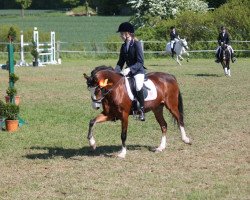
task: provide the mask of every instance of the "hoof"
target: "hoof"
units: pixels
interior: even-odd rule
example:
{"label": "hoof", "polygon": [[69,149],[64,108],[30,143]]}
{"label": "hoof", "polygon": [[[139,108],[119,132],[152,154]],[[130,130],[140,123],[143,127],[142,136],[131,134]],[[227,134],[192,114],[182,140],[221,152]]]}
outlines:
{"label": "hoof", "polygon": [[123,147],[119,154],[118,153],[117,157],[120,158],[124,159],[126,155],[127,150],[125,150],[127,149]]}
{"label": "hoof", "polygon": [[91,146],[94,151],[96,148],[96,143],[94,137],[91,137],[89,140],[89,142],[90,148]]}
{"label": "hoof", "polygon": [[117,156],[118,158],[125,159],[126,155],[127,154],[121,153],[120,152]]}
{"label": "hoof", "polygon": [[161,152],[166,148],[159,147],[157,148],[155,148],[154,152],[156,153]]}
{"label": "hoof", "polygon": [[192,142],[189,138],[185,138],[184,140],[183,138],[183,142],[186,144],[187,144],[191,145],[192,143]]}
{"label": "hoof", "polygon": [[92,145],[91,146],[92,150],[95,150],[97,146],[96,145],[96,144]]}

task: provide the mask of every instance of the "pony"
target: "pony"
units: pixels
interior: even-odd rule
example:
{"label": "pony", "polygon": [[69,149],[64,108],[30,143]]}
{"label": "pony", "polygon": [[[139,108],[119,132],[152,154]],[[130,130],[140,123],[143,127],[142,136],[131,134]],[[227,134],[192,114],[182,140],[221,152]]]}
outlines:
{"label": "pony", "polygon": [[[173,56],[172,58],[180,65],[181,65],[180,61],[178,61],[180,60],[178,59],[183,60],[182,54],[186,54],[187,56],[187,63],[189,60],[189,53],[187,51],[189,48],[186,40],[185,38],[183,39],[177,40],[174,47],[174,50],[176,54],[176,60]],[[166,53],[171,54],[172,54],[171,49],[171,47],[170,42],[166,44]]]}
{"label": "pony", "polygon": [[[121,134],[122,148],[118,155],[121,158],[125,158],[127,150],[126,149],[126,143],[129,115],[131,115],[132,101],[129,97],[126,88],[125,81],[126,77],[117,72],[111,67],[103,66],[99,66],[92,71],[90,76],[83,74],[86,80],[87,87],[91,94],[92,103],[97,110],[101,105],[103,109],[101,113],[94,118],[90,120],[87,137],[89,142],[90,147],[94,150],[96,149],[96,143],[93,132],[93,128],[97,123],[120,120],[121,122]],[[163,151],[166,147],[166,143],[167,123],[164,118],[163,113],[163,107],[167,108],[177,122],[181,133],[181,137],[184,143],[191,144],[191,140],[187,136],[184,127],[184,120],[183,99],[175,76],[167,73],[159,72],[152,72],[147,74],[147,78],[151,80],[155,85],[157,93],[156,99],[148,101],[145,101],[145,112],[152,111],[156,119],[160,126],[162,134],[160,145],[154,150],[157,152]]]}
{"label": "pony", "polygon": [[230,66],[231,53],[226,44],[223,43],[221,46],[220,56],[221,60],[220,61],[224,71],[225,76],[227,76],[231,77]]}

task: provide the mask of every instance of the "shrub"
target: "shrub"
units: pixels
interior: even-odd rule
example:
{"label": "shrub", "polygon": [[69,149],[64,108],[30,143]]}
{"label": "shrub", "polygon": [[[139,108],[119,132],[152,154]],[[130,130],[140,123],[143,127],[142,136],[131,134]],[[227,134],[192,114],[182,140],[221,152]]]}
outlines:
{"label": "shrub", "polygon": [[16,105],[11,103],[6,103],[5,106],[3,115],[6,119],[7,120],[17,120],[18,118],[19,110],[20,112],[19,106]]}

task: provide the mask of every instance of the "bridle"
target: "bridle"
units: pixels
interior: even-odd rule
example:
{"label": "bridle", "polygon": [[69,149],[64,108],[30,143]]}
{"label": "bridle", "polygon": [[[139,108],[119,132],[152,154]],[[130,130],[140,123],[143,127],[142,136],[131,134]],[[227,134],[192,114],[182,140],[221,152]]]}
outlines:
{"label": "bridle", "polygon": [[103,87],[99,85],[98,85],[94,87],[88,87],[89,91],[90,89],[90,88],[94,90],[95,93],[96,89],[100,89],[102,96],[98,99],[96,99],[91,95],[92,102],[101,104],[102,100],[116,87],[121,80],[125,80],[124,77],[122,78],[118,81],[117,81],[115,85],[109,89],[108,90]]}

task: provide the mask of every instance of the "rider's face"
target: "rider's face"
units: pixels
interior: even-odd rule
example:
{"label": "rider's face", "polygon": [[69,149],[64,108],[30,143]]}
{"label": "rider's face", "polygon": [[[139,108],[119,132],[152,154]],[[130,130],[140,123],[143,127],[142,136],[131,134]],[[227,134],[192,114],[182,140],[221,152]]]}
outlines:
{"label": "rider's face", "polygon": [[128,40],[130,39],[128,38],[131,38],[130,34],[127,32],[120,32],[120,36],[123,41]]}

